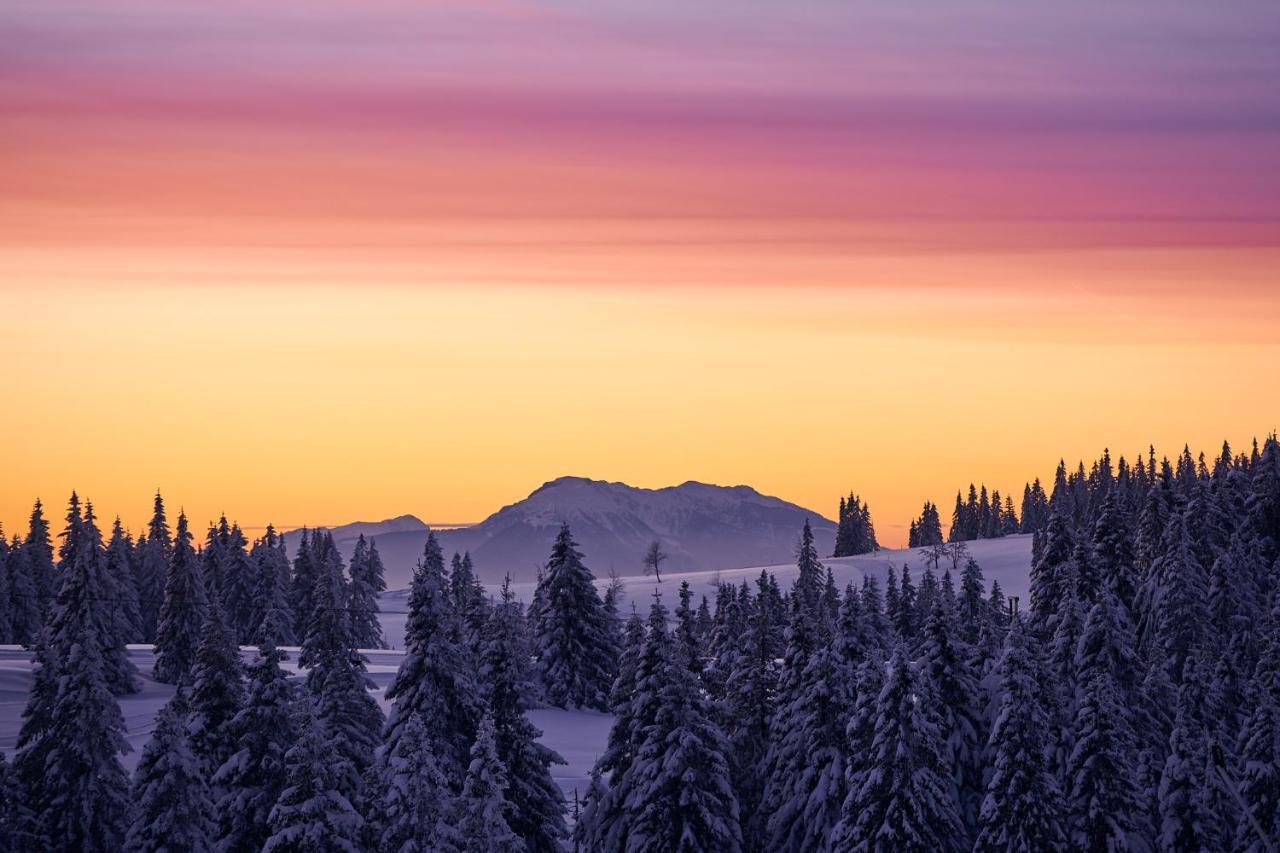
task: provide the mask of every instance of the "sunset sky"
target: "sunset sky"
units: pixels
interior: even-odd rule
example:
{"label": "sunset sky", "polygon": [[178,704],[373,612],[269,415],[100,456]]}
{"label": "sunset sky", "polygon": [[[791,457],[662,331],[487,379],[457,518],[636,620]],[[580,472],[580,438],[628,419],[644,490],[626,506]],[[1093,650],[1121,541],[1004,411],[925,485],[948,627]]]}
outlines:
{"label": "sunset sky", "polygon": [[1020,495],[1024,480],[1096,453],[1240,446],[1280,425],[1280,6],[1274,0],[998,3],[528,0],[27,1],[0,4],[0,521],[11,535],[40,495],[57,519],[72,487],[137,528],[157,487],[201,525],[224,510],[247,526],[338,523],[413,513],[430,522],[474,521],[566,473],[657,487],[691,479],[750,486],[834,515],[837,496],[853,488],[870,501],[882,541],[897,544],[926,497],[949,509],[956,488],[975,479]]}

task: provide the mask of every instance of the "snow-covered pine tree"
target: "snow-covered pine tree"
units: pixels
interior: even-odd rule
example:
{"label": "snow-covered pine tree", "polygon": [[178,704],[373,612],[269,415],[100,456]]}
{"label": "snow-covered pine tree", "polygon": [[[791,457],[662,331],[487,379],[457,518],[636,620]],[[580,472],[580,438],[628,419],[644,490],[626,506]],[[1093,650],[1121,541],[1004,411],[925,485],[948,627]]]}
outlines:
{"label": "snow-covered pine tree", "polygon": [[131,795],[132,817],[124,847],[126,853],[168,853],[178,850],[191,853],[208,853],[213,850],[216,829],[213,819],[213,803],[202,763],[191,750],[187,730],[187,707],[184,689],[180,688],[158,714],[151,738],[145,747],[135,774]]}
{"label": "snow-covered pine tree", "polygon": [[940,601],[935,605],[926,625],[921,653],[921,679],[936,708],[936,722],[942,746],[943,763],[950,773],[951,789],[958,811],[968,830],[976,827],[983,794],[983,747],[987,739],[977,674],[972,671],[967,654],[952,638],[950,621]]}
{"label": "snow-covered pine tree", "polygon": [[270,621],[269,634],[282,645],[291,645],[297,641],[293,631],[293,614],[289,599],[289,588],[291,568],[285,549],[283,537],[278,535],[273,526],[269,524],[262,538],[255,541],[250,554],[256,576],[255,587],[256,592],[252,606],[253,639],[258,641],[262,639],[264,628]]}
{"label": "snow-covered pine tree", "polygon": [[659,679],[659,694],[653,726],[647,728],[635,760],[628,772],[630,793],[625,802],[628,853],[661,853],[667,851],[733,853],[742,849],[738,804],[730,783],[724,735],[712,719],[683,649],[672,643],[672,653]]}
{"label": "snow-covered pine tree", "polygon": [[535,688],[520,604],[516,601],[508,578],[504,582],[499,598],[491,610],[482,634],[479,656],[482,695],[490,708],[497,756],[509,773],[506,796],[509,806],[507,821],[530,853],[557,853],[568,832],[564,817],[564,797],[550,771],[550,764],[565,762],[557,753],[537,741],[543,734],[528,719],[526,713]]}
{"label": "snow-covered pine tree", "polygon": [[33,649],[32,683],[24,710],[11,773],[16,789],[27,804],[26,809],[15,815],[14,834],[19,842],[33,849],[44,843],[43,827],[39,823],[40,798],[45,795],[44,782],[45,763],[51,747],[49,736],[53,722],[52,709],[57,696],[59,680],[59,662],[55,653],[48,643],[49,629],[41,629],[40,637]]}
{"label": "snow-covered pine tree", "polygon": [[281,621],[289,614],[271,612],[261,630],[257,656],[247,666],[247,693],[242,708],[228,724],[226,732],[235,750],[212,777],[212,784],[222,793],[217,802],[217,828],[219,853],[255,853],[261,849],[269,834],[268,817],[286,784],[285,757],[296,737],[293,707],[295,692],[280,664],[287,657],[275,643],[286,627]]}
{"label": "snow-covered pine tree", "polygon": [[[295,637],[301,638],[306,636],[312,609],[312,597],[316,571],[312,532],[304,527],[300,534],[293,562],[293,572],[290,580],[289,597],[294,616],[293,629]],[[317,531],[314,535],[318,540],[321,534]]]}
{"label": "snow-covered pine tree", "polygon": [[498,757],[495,742],[494,721],[491,714],[485,714],[478,729],[476,741],[471,750],[471,760],[460,797],[456,801],[456,826],[461,839],[459,847],[461,853],[490,853],[494,851],[519,849],[521,841],[508,823],[505,815],[510,806],[504,794],[508,784],[507,771]]}
{"label": "snow-covered pine tree", "polygon": [[443,555],[433,533],[429,533],[423,556],[417,566],[411,588],[405,638],[406,652],[395,678],[384,695],[393,702],[386,727],[383,752],[392,753],[408,719],[415,714],[421,715],[441,769],[449,780],[461,780],[469,761],[469,751],[482,712],[474,663],[467,649],[458,645],[454,614],[445,577]]}
{"label": "snow-covered pine tree", "polygon": [[307,669],[306,687],[313,697],[314,712],[332,738],[334,754],[342,760],[335,763],[339,790],[357,808],[362,806],[362,778],[372,765],[384,722],[382,711],[367,689],[372,685],[366,674],[365,658],[352,647],[343,595],[342,564],[328,537],[323,559],[317,566],[312,591],[312,611],[299,659],[299,665]]}
{"label": "snow-covered pine tree", "polygon": [[787,631],[788,643],[778,687],[777,709],[769,725],[774,735],[765,758],[766,777],[763,802],[768,819],[765,848],[772,850],[808,850],[820,847],[839,820],[844,797],[844,739],[852,704],[841,689],[844,675],[841,654],[831,640],[825,640],[812,614],[806,613],[793,597],[791,622]]}
{"label": "snow-covered pine tree", "polygon": [[37,642],[44,623],[42,605],[35,579],[35,572],[32,567],[31,552],[22,541],[15,536],[11,544],[6,561],[6,571],[8,602],[8,637],[12,642],[25,645],[31,645]]}
{"label": "snow-covered pine tree", "polygon": [[262,848],[263,853],[354,853],[363,849],[364,820],[340,789],[339,775],[344,771],[333,762],[333,738],[316,716],[307,693],[301,692],[295,714],[298,738],[285,755],[286,786],[269,815],[270,834]]}
{"label": "snow-covered pine tree", "polygon": [[166,571],[163,603],[161,604],[156,628],[154,678],[161,683],[178,684],[188,677],[196,656],[207,598],[199,561],[191,545],[192,539],[185,514],[180,514],[170,560]]}
{"label": "snow-covered pine tree", "polygon": [[976,853],[1013,853],[1017,851],[1053,851],[1063,849],[1065,834],[1060,787],[1047,762],[1043,736],[1052,724],[1045,707],[1045,697],[1034,639],[1020,617],[1011,623],[998,669],[1000,681],[1000,705],[988,744],[990,776],[980,811],[977,836],[973,848]]}
{"label": "snow-covered pine tree", "polygon": [[46,706],[47,695],[33,694],[31,700],[46,719],[35,724],[41,735],[26,744],[42,757],[42,767],[26,789],[27,804],[35,816],[36,836],[42,838],[46,849],[105,851],[119,850],[128,821],[128,777],[118,757],[130,749],[124,738],[124,718],[107,682],[103,625],[111,621],[102,610],[108,606],[95,592],[100,586],[100,537],[91,521],[80,525],[82,540],[76,543],[70,564],[63,572],[63,580],[56,605],[57,618],[48,635],[57,677],[52,703]]}
{"label": "snow-covered pine tree", "polygon": [[106,577],[109,587],[108,594],[114,601],[115,638],[122,644],[143,642],[142,618],[140,613],[134,564],[134,546],[130,538],[123,528],[118,515],[113,524],[111,537],[106,549]]}
{"label": "snow-covered pine tree", "polygon": [[1061,578],[1065,566],[1070,564],[1074,548],[1074,541],[1068,509],[1062,501],[1051,506],[1047,523],[1040,537],[1040,547],[1031,567],[1030,580],[1031,611],[1038,623],[1045,626],[1046,633],[1051,634],[1065,594]]}
{"label": "snow-covered pine tree", "polygon": [[[189,726],[191,750],[200,762],[206,777],[211,777],[238,748],[229,724],[244,705],[244,695],[241,662],[238,649],[223,619],[222,609],[216,599],[211,599],[205,607],[205,614],[195,658],[190,670]],[[224,791],[214,789],[215,799],[220,797]]]}
{"label": "snow-covered pine tree", "polygon": [[1152,614],[1154,618],[1153,640],[1159,647],[1169,677],[1175,684],[1179,682],[1187,660],[1201,644],[1206,633],[1208,586],[1206,571],[1197,557],[1187,521],[1187,513],[1175,512],[1166,526],[1162,552],[1152,568],[1156,591],[1152,598]]}
{"label": "snow-covered pine tree", "polygon": [[603,607],[594,585],[594,577],[585,565],[567,524],[562,524],[540,585],[544,606],[539,614],[535,630],[535,649],[548,701],[557,707],[579,707],[607,711],[612,674],[616,672],[617,649],[611,645],[612,634],[607,625]]}
{"label": "snow-covered pine tree", "polygon": [[1100,668],[1081,672],[1081,697],[1072,722],[1073,749],[1066,765],[1071,844],[1080,849],[1095,850],[1146,850],[1150,848],[1148,823],[1145,805],[1135,780],[1138,758],[1125,708],[1121,704],[1111,672]]}
{"label": "snow-covered pine tree", "polygon": [[1217,850],[1225,849],[1226,836],[1223,810],[1213,775],[1207,731],[1199,718],[1202,686],[1194,673],[1187,673],[1179,690],[1178,706],[1158,790],[1159,816],[1158,848],[1164,851]]}
{"label": "snow-covered pine tree", "polygon": [[769,615],[757,599],[753,607],[748,600],[746,618],[734,646],[727,647],[721,656],[729,668],[724,697],[718,709],[718,716],[729,745],[728,757],[731,783],[739,803],[744,851],[763,851],[768,815],[762,805],[770,740],[770,722],[775,713],[777,682],[775,657],[771,649]]}
{"label": "snow-covered pine tree", "polygon": [[435,739],[428,735],[427,728],[419,714],[411,713],[403,723],[399,739],[383,758],[382,789],[376,804],[376,850],[400,853],[455,853],[461,840],[452,825],[454,793],[440,766],[432,747]]}
{"label": "snow-covered pine tree", "polygon": [[222,563],[222,599],[224,618],[230,631],[238,644],[248,644],[253,642],[259,625],[259,575],[257,562],[252,559],[248,550],[246,538],[238,525],[231,525],[223,544]]}
{"label": "snow-covered pine tree", "polygon": [[378,594],[386,589],[383,565],[375,545],[360,535],[357,540],[349,567],[351,581],[348,608],[351,638],[354,647],[360,649],[378,649],[386,647],[378,617]]}
{"label": "snow-covered pine tree", "polygon": [[59,571],[61,586],[50,617],[50,644],[63,662],[85,629],[75,620],[88,617],[94,620],[94,634],[99,646],[103,676],[109,689],[117,695],[136,693],[140,688],[136,667],[129,660],[124,637],[117,619],[115,590],[108,574],[105,552],[91,502],[86,505],[86,511],[82,517],[73,493],[69,525],[62,550],[67,556]]}
{"label": "snow-covered pine tree", "polygon": [[451,597],[467,644],[473,647],[478,644],[487,618],[487,603],[483,586],[476,575],[470,553],[466,552],[460,556],[455,554],[449,581]]}
{"label": "snow-covered pine tree", "polygon": [[965,830],[950,792],[949,772],[942,762],[942,745],[928,705],[932,700],[925,692],[904,648],[900,643],[888,665],[884,685],[877,700],[874,734],[869,755],[862,758],[856,776],[857,788],[850,790],[842,813],[843,819],[833,835],[832,849],[838,851],[872,850],[957,851],[965,849]]}
{"label": "snow-covered pine tree", "polygon": [[173,544],[166,516],[165,504],[158,490],[154,500],[153,512],[145,537],[139,545],[135,567],[140,612],[144,641],[151,642],[155,640],[160,608],[164,596],[168,569],[172,556]]}
{"label": "snow-covered pine tree", "polygon": [[1255,695],[1254,705],[1243,731],[1241,754],[1242,769],[1240,774],[1239,794],[1248,810],[1235,829],[1234,849],[1243,853],[1263,853],[1265,849],[1261,837],[1280,838],[1280,705],[1272,691],[1263,688],[1255,682]]}
{"label": "snow-covered pine tree", "polygon": [[1126,619],[1132,620],[1136,597],[1137,583],[1134,552],[1130,533],[1116,492],[1112,491],[1103,500],[1099,515],[1093,526],[1090,547],[1089,560],[1105,588],[1125,610]]}
{"label": "snow-covered pine tree", "polygon": [[37,499],[29,518],[28,529],[22,548],[25,560],[27,576],[30,578],[35,602],[40,615],[38,623],[31,626],[30,635],[33,641],[45,623],[52,608],[57,591],[57,583],[48,521],[44,518],[42,502]]}

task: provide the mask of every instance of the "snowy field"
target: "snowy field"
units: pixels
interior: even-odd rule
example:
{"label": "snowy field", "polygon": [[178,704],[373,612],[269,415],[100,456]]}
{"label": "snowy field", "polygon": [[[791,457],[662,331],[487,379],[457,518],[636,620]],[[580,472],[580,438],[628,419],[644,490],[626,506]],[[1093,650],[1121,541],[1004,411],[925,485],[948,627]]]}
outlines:
{"label": "snowy field", "polygon": [[[717,583],[728,582],[737,585],[745,580],[753,584],[763,569],[775,575],[783,591],[790,588],[797,574],[795,564],[663,574],[662,583],[649,576],[624,577],[619,611],[627,615],[633,603],[643,616],[647,612],[655,590],[661,592],[668,608],[675,608],[681,583],[688,580],[696,602],[704,595],[713,603]],[[1020,596],[1024,609],[1029,601],[1028,587],[1032,537],[1028,534],[966,543],[969,552],[981,566],[987,586],[997,579],[1006,596]],[[913,580],[918,582],[926,564],[919,549],[889,549],[855,557],[823,559],[823,564],[829,566],[841,591],[850,580],[859,585],[864,575],[873,574],[883,582],[889,567],[899,570],[904,563],[910,566]],[[402,648],[409,590],[395,590],[383,594],[381,620],[388,643]],[[511,585],[516,597],[526,603],[532,599],[535,584],[530,582]],[[602,595],[609,579],[597,576],[597,586]],[[486,588],[496,595],[499,585],[487,584]],[[583,560],[591,567],[590,553]]]}
{"label": "snowy field", "polygon": [[[589,771],[606,743],[612,717],[595,712],[540,709],[530,712],[532,722],[545,732],[542,742],[559,752],[569,764],[553,766],[552,773],[568,797],[585,790]],[[119,699],[133,751],[122,759],[129,770],[135,766],[152,729],[156,713],[171,696],[174,688],[147,679],[155,659],[150,646],[130,646],[130,655],[144,677],[141,693]],[[0,748],[12,758],[31,681],[31,655],[19,646],[0,646]],[[704,594],[712,599],[717,582],[754,581],[762,567],[742,569],[665,574],[660,585],[651,577],[625,577],[621,610],[628,612],[633,601],[638,609],[646,610],[654,589],[661,591],[668,606],[674,606],[680,582],[688,580],[696,598]],[[998,580],[1007,595],[1021,595],[1025,607],[1030,559],[1030,536],[1017,536],[968,543],[971,553],[983,568],[986,583]],[[860,582],[863,575],[870,572],[883,579],[888,568],[908,563],[916,580],[925,563],[916,550],[885,550],[872,555],[826,560],[841,588],[849,581]],[[367,651],[369,675],[378,687],[375,695],[386,709],[384,693],[398,668],[403,652],[398,650]],[[402,648],[407,595],[402,589],[382,596],[384,632],[391,643]],[[777,575],[781,588],[788,589],[797,571],[793,565],[763,567]],[[518,598],[528,601],[534,592],[532,583],[512,586]],[[243,653],[248,661],[254,650],[246,648]],[[296,659],[296,649],[290,649],[290,657]],[[286,666],[297,668],[292,659]]]}

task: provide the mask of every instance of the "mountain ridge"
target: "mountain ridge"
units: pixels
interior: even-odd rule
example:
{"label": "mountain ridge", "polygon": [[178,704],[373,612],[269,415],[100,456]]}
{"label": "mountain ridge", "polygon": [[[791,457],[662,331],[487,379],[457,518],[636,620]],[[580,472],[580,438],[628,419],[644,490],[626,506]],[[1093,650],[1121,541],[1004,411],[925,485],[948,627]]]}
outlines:
{"label": "mountain ridge", "polygon": [[[505,505],[476,525],[434,531],[446,555],[469,550],[482,580],[495,583],[508,573],[517,581],[531,580],[546,559],[559,524],[569,523],[589,565],[600,578],[615,570],[619,575],[641,575],[643,550],[656,538],[669,556],[663,570],[728,569],[790,560],[804,520],[810,520],[820,551],[828,553],[834,541],[835,524],[817,512],[760,492],[748,485],[723,486],[691,480],[675,485],[651,489],[577,476],[563,476],[545,482],[521,500]],[[375,539],[387,570],[390,587],[406,585],[431,528],[415,516],[403,515],[380,522],[359,522],[327,528],[344,554],[349,555],[359,534]],[[291,546],[297,543],[298,529],[285,534]]]}

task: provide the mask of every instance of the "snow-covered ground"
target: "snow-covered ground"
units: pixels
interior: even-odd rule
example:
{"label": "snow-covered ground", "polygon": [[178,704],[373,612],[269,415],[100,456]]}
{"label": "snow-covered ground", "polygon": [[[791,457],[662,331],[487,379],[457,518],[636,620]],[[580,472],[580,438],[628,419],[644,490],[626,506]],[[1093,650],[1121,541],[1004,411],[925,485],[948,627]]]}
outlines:
{"label": "snow-covered ground", "polygon": [[[598,712],[539,709],[531,713],[531,719],[545,734],[543,742],[561,754],[568,763],[554,766],[551,773],[571,800],[575,789],[584,793],[590,769],[606,743],[612,717]],[[141,693],[119,698],[132,751],[123,757],[123,763],[131,772],[140,759],[142,748],[150,736],[158,710],[173,696],[174,688],[147,678],[155,662],[151,646],[130,646],[130,656],[143,674]],[[11,760],[15,748],[31,683],[31,654],[19,646],[0,646],[0,747]],[[403,651],[370,650],[365,652],[370,676],[377,686],[375,696],[386,711],[388,704],[384,695],[400,664]],[[296,649],[290,649],[291,660],[284,665],[296,672]],[[243,649],[246,661],[252,658],[253,650]]]}
{"label": "snow-covered ground", "polygon": [[[648,611],[654,591],[662,592],[667,607],[675,607],[680,583],[689,581],[696,603],[703,594],[713,600],[717,584],[724,581],[739,584],[744,580],[753,583],[763,569],[775,575],[784,592],[793,582],[798,571],[794,563],[727,570],[664,573],[660,584],[651,576],[624,577],[620,612],[629,614],[632,603],[643,614]],[[986,585],[997,579],[1006,596],[1020,596],[1024,608],[1028,602],[1028,580],[1031,555],[1031,538],[1029,534],[966,543],[969,552],[982,568]],[[824,559],[823,564],[831,568],[836,582],[842,591],[847,582],[852,581],[857,585],[865,574],[874,574],[882,583],[889,567],[899,570],[904,563],[910,566],[913,579],[917,582],[926,565],[920,549],[887,549],[871,554],[854,557]],[[402,648],[408,597],[408,589],[385,592],[381,598],[383,631],[391,645]],[[517,598],[527,603],[532,599],[535,583],[512,583],[512,589]],[[609,580],[598,574],[597,585],[602,594]],[[489,584],[485,587],[495,595],[499,587]]]}
{"label": "snow-covered ground", "polygon": [[[595,712],[540,709],[531,712],[531,719],[545,734],[541,741],[561,754],[569,764],[553,766],[553,774],[568,797],[585,790],[589,770],[606,744],[612,717]],[[119,699],[133,752],[124,757],[125,765],[132,770],[152,729],[157,711],[172,695],[174,689],[145,677],[152,669],[155,657],[150,646],[130,646],[130,656],[144,675],[142,692]],[[0,646],[0,749],[12,756],[31,684],[31,654],[17,646]],[[987,584],[997,579],[1007,595],[1019,595],[1026,603],[1030,554],[1030,536],[1014,536],[1001,539],[968,543],[970,552],[982,566]],[[623,611],[628,611],[633,601],[638,609],[646,608],[655,589],[661,591],[669,606],[674,604],[680,583],[688,580],[696,596],[712,596],[718,582],[754,581],[762,567],[742,569],[665,574],[660,585],[651,577],[624,577]],[[864,574],[873,573],[882,578],[889,567],[900,568],[905,561],[912,566],[914,578],[923,570],[923,559],[916,550],[885,550],[872,555],[826,560],[841,588],[849,581],[859,582]],[[384,693],[398,668],[403,654],[402,650],[375,650],[366,652],[370,676],[377,686],[376,696],[386,709]],[[382,597],[384,633],[392,643],[402,649],[407,598],[406,590],[389,592]],[[795,565],[763,567],[776,574],[783,589],[788,588],[796,575]],[[513,585],[516,596],[528,602],[533,593],[532,583]],[[247,661],[254,650],[243,650]],[[297,666],[292,659],[286,666]]]}

